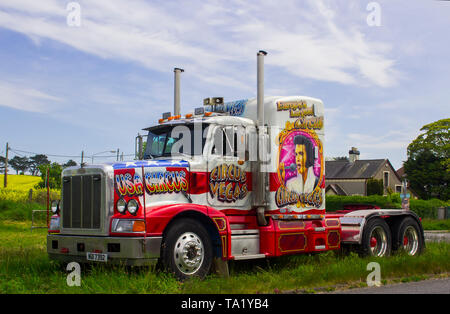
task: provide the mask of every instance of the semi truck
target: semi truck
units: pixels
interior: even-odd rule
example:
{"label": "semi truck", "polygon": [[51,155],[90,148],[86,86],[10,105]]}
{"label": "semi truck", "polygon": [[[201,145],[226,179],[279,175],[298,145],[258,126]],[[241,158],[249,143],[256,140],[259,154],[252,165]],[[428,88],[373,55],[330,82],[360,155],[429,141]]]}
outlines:
{"label": "semi truck", "polygon": [[304,96],[264,96],[264,50],[257,53],[257,98],[225,102],[221,96],[203,99],[203,105],[184,115],[180,113],[179,85],[181,69],[175,67],[174,113],[167,112],[152,126],[145,129],[148,133],[144,153],[132,160],[70,167],[63,170],[61,200],[52,201],[47,243],[48,258],[62,262],[107,263],[136,266],[159,263],[181,280],[194,276],[203,277],[214,270],[228,274],[228,261],[263,259],[296,254],[319,253],[331,250],[353,250],[360,254],[380,257],[389,255],[395,251],[403,251],[410,255],[420,254],[424,248],[424,234],[420,219],[414,212],[404,209],[370,209],[326,212],[325,199],[324,119],[324,106],[320,99]]}

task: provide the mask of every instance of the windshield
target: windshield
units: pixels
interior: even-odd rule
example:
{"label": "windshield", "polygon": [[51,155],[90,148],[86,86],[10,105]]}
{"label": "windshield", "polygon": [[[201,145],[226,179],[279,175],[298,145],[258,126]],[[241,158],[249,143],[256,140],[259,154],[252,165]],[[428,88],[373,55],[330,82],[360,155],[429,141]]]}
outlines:
{"label": "windshield", "polygon": [[[150,129],[148,135],[145,150],[144,159],[147,159],[161,157],[168,157],[174,155],[179,155],[181,154],[193,156],[194,155],[202,155],[206,139],[203,135],[205,130],[209,125],[204,123],[194,124],[189,124],[167,125],[157,126]],[[199,146],[197,148],[196,145],[195,138]]]}

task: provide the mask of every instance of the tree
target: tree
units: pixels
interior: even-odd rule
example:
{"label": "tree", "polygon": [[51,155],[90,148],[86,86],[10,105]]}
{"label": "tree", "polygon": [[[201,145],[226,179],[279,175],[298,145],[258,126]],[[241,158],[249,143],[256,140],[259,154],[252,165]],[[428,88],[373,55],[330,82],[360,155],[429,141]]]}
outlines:
{"label": "tree", "polygon": [[38,188],[46,188],[47,169],[49,169],[49,187],[52,189],[61,189],[61,180],[62,166],[55,162],[51,164],[44,164],[39,166],[39,171],[41,174],[41,181],[35,186]]}
{"label": "tree", "polygon": [[384,189],[383,180],[379,180],[371,178],[369,179],[368,179],[366,184],[367,190],[367,196],[372,195],[383,195]]}
{"label": "tree", "polygon": [[37,175],[39,172],[39,167],[42,165],[49,165],[50,163],[47,156],[42,154],[37,154],[37,155],[30,157],[30,171],[32,174],[33,175]]}
{"label": "tree", "polygon": [[72,166],[76,166],[77,164],[76,162],[71,159],[70,160],[66,162],[66,163],[61,166],[64,168],[70,167]]}
{"label": "tree", "polygon": [[5,164],[5,160],[6,158],[2,156],[0,156],[0,173],[4,173]]}
{"label": "tree", "polygon": [[404,165],[406,175],[412,189],[417,192],[420,197],[425,199],[436,198],[444,200],[450,200],[450,119],[442,119],[424,126],[420,130],[426,132],[420,135],[409,145],[407,150],[408,158]]}
{"label": "tree", "polygon": [[16,174],[20,173],[19,172],[19,171],[24,172],[29,168],[30,164],[30,162],[28,158],[27,157],[23,157],[15,156],[15,157],[9,160],[9,163],[14,170],[16,170]]}

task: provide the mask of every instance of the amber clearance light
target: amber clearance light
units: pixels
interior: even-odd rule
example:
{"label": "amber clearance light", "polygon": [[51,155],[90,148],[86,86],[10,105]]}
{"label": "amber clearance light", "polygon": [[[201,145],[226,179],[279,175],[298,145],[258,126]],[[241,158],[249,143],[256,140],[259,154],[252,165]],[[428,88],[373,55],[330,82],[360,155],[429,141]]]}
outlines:
{"label": "amber clearance light", "polygon": [[144,232],[145,230],[145,223],[144,221],[136,220],[133,225],[132,231],[135,232]]}

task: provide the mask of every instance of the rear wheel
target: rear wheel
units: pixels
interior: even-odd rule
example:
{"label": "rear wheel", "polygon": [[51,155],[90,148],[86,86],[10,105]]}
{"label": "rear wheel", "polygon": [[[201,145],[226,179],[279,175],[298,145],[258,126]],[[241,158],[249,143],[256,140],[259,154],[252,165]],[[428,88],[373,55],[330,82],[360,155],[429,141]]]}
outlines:
{"label": "rear wheel", "polygon": [[391,252],[391,233],[388,225],[383,219],[379,218],[374,218],[369,220],[364,228],[360,249],[361,255],[366,256],[373,256],[378,257],[389,256]]}
{"label": "rear wheel", "polygon": [[400,221],[394,226],[393,231],[393,246],[395,250],[402,251],[412,256],[418,255],[422,252],[424,245],[420,227],[416,220],[410,217],[406,217]]}
{"label": "rear wheel", "polygon": [[183,219],[174,223],[167,232],[163,247],[163,262],[166,269],[174,274],[178,279],[183,280],[194,276],[202,278],[206,276],[210,271],[212,263],[213,255],[212,245],[208,233],[202,224],[192,219]]}

